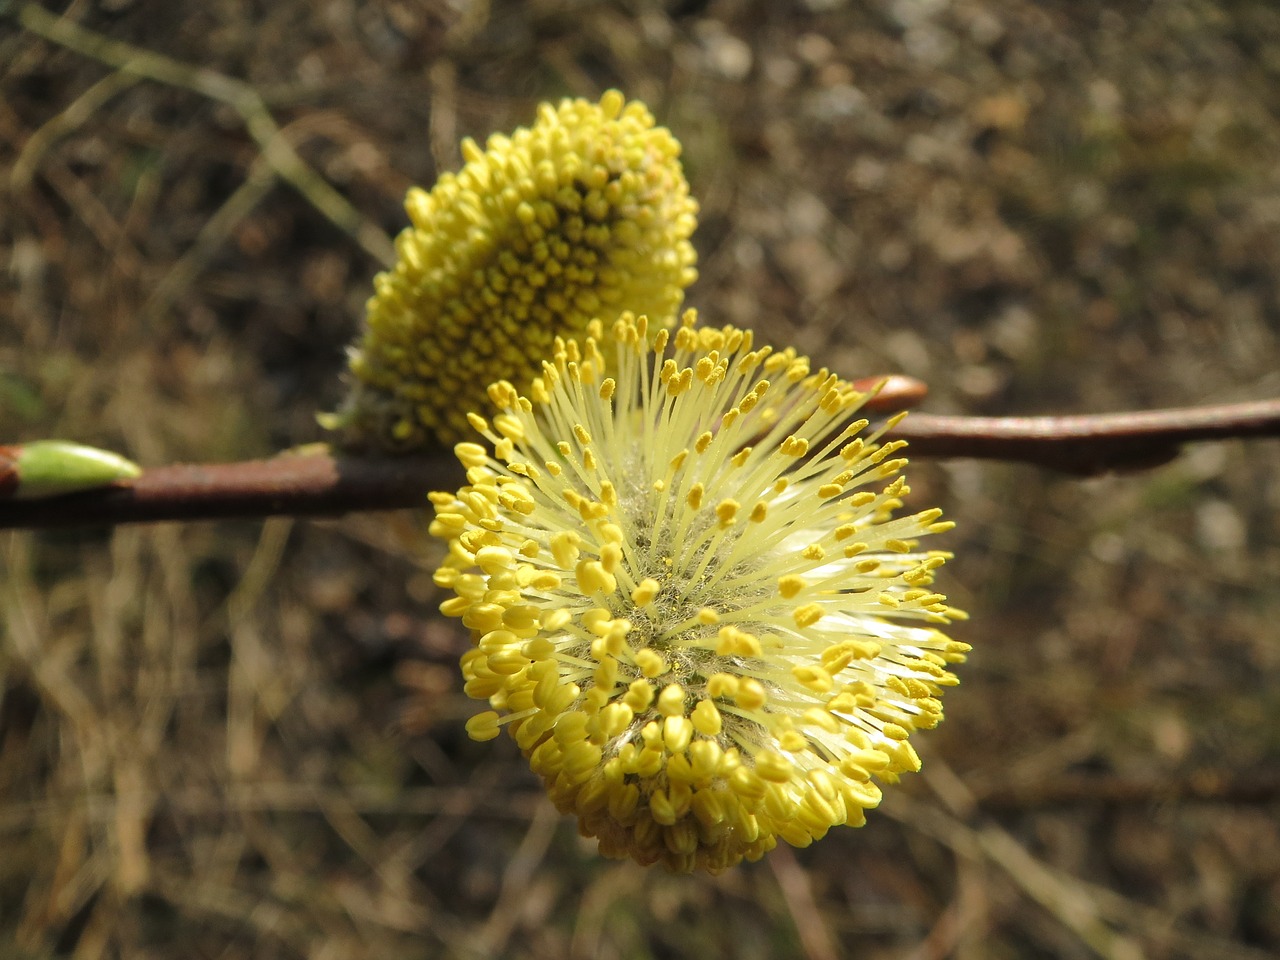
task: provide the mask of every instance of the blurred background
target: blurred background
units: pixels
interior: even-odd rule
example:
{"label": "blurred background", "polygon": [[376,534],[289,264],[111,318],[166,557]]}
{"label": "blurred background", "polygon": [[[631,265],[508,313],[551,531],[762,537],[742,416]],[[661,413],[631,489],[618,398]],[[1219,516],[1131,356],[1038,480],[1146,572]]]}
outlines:
{"label": "blurred background", "polygon": [[[530,123],[537,101],[619,89],[646,102],[685,145],[685,168],[701,207],[700,279],[688,297],[708,322],[747,325],[852,377],[900,371],[929,381],[928,411],[984,414],[1082,413],[1280,396],[1280,10],[1269,0],[612,0],[77,1],[48,8],[111,42],[56,43],[0,18],[0,441],[60,436],[118,449],[144,464],[250,458],[321,438],[313,414],[337,405],[345,346],[356,334],[383,237],[403,228],[403,192],[461,164],[457,140]],[[415,511],[323,522],[236,522],[0,535],[0,956],[7,958],[895,958],[1266,958],[1280,950],[1280,444],[1204,445],[1153,471],[1078,481],[1020,465],[915,461],[909,469],[916,508],[940,504],[958,524],[941,588],[974,616],[954,633],[975,646],[940,728],[917,739],[925,770],[892,789],[866,826],[716,877],[681,877],[603,860],[549,807],[511,742],[469,743],[456,660],[467,638],[435,613],[434,545]],[[331,218],[269,167],[245,124],[261,108],[352,215]],[[185,64],[159,83],[127,69],[145,51]]]}

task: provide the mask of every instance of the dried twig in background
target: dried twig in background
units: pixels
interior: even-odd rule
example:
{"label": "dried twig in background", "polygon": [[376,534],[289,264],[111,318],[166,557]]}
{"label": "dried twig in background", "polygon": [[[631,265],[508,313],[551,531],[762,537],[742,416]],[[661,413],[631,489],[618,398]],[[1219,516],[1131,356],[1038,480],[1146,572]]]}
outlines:
{"label": "dried twig in background", "polygon": [[[204,68],[194,67],[155,53],[106,37],[53,14],[34,3],[26,3],[16,10],[17,21],[30,32],[125,74],[187,89],[229,106],[237,112],[275,174],[293,186],[319,212],[354,239],[367,253],[386,266],[394,262],[394,246],[385,232],[356,209],[298,155],[286,139],[256,89],[248,83]],[[98,90],[91,102],[107,98],[128,85],[111,83]]]}

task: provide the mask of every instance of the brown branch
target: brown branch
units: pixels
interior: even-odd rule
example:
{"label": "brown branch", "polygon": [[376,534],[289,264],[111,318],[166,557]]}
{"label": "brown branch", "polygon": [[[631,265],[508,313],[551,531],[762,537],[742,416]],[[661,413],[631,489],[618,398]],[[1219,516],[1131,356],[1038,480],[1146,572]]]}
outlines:
{"label": "brown branch", "polygon": [[[457,488],[463,472],[450,452],[396,458],[335,457],[327,454],[286,455],[267,460],[225,464],[168,466],[146,470],[140,477],[104,488],[40,500],[0,499],[0,529],[57,527],[273,516],[335,516],[349,512],[424,507],[428,490]],[[1024,462],[1080,475],[1153,466],[1171,459],[1184,442],[1280,435],[1280,400],[1232,405],[1091,416],[1016,418],[948,417],[914,413],[885,436],[909,440],[913,457],[974,457]],[[901,393],[888,392],[902,403],[920,397],[918,383],[907,380]],[[883,392],[876,405],[885,406]]]}
{"label": "brown branch", "polygon": [[98,489],[38,500],[0,500],[0,528],[42,528],[185,520],[256,518],[278,515],[301,516],[335,516],[351,512],[427,506],[426,492],[439,488],[457,488],[463,472],[452,454],[394,458],[339,458],[326,454],[284,455],[268,460],[202,465],[173,465],[146,470],[139,478]]}
{"label": "brown branch", "polygon": [[962,457],[1022,462],[1083,476],[1111,471],[1149,468],[1171,461],[1186,442],[1252,437],[1280,437],[1280,399],[1236,404],[1100,415],[989,418],[913,414],[888,433],[893,438],[908,440],[912,457]]}

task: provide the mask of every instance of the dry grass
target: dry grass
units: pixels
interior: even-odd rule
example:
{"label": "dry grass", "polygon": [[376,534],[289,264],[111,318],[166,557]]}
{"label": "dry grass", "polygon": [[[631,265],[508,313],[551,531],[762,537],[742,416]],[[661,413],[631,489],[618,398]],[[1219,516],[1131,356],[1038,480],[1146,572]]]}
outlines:
{"label": "dry grass", "polygon": [[[470,744],[454,661],[466,639],[437,617],[420,517],[363,517],[330,524],[229,524],[3,536],[0,566],[0,956],[21,958],[702,957],[1022,958],[1268,957],[1280,946],[1280,449],[1245,443],[1199,449],[1152,473],[1078,482],[1019,467],[915,464],[914,496],[960,520],[950,594],[976,615],[962,635],[976,646],[942,728],[922,741],[927,773],[895,790],[866,827],[716,878],[680,878],[601,860],[547,807],[510,743]],[[1242,399],[1280,394],[1280,16],[1269,1],[1097,5],[1076,0],[588,2],[173,3],[76,0],[68,14],[94,31],[251,84],[300,158],[351,202],[375,232],[399,230],[403,189],[458,164],[456,139],[529,121],[535,100],[617,86],[646,100],[685,143],[688,173],[705,210],[698,239],[703,275],[691,298],[709,320],[750,325],[854,376],[897,369],[929,380],[933,411],[1076,412]],[[0,40],[0,437],[62,436],[119,448],[144,463],[247,457],[316,438],[312,414],[335,404],[338,372],[377,264],[356,239],[273,175],[238,112],[192,91],[128,76],[3,24]]]}

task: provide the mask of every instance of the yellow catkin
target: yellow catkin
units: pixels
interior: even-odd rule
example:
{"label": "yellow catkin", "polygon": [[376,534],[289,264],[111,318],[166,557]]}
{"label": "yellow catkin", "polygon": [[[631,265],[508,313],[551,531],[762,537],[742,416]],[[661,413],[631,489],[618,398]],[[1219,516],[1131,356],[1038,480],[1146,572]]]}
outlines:
{"label": "yellow catkin", "polygon": [[324,425],[340,430],[344,445],[402,452],[469,437],[467,410],[484,408],[486,387],[499,379],[527,385],[558,337],[579,334],[594,317],[609,323],[624,309],[645,313],[656,322],[672,322],[696,270],[691,238],[698,212],[679,163],[680,144],[641,103],[609,90],[598,103],[576,98],[541,106],[533,126],[490,137],[485,149],[464,140],[465,165],[456,173],[443,173],[432,190],[411,189],[405,201],[411,224],[396,240],[396,266],[376,277],[364,332],[350,352],[350,393],[340,412],[320,418]]}
{"label": "yellow catkin", "polygon": [[[949,669],[969,648],[937,628],[961,617],[932,586],[947,553],[918,550],[915,542],[944,526],[933,509],[894,519],[907,490],[901,476],[885,481],[885,446],[841,444],[867,425],[850,423],[863,395],[791,350],[756,348],[748,331],[699,327],[690,311],[673,335],[627,313],[610,328],[589,323],[586,338],[558,340],[527,398],[502,383],[486,394],[495,407],[468,419],[483,439],[457,445],[470,482],[454,493],[432,493],[432,532],[450,545],[434,582],[454,595],[440,606],[471,630],[472,648],[461,658],[465,692],[491,706],[467,724],[473,739],[490,740],[505,725],[562,812],[576,816],[581,834],[598,838],[602,853],[681,870],[720,870],[762,856],[780,840],[803,847],[839,825],[861,825],[885,784],[920,768],[910,738],[942,720],[941,691],[957,681]],[[789,438],[781,444],[758,444],[769,433]]]}

